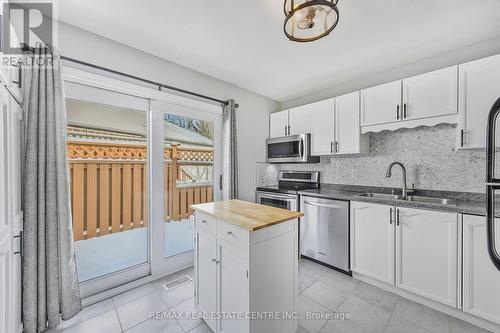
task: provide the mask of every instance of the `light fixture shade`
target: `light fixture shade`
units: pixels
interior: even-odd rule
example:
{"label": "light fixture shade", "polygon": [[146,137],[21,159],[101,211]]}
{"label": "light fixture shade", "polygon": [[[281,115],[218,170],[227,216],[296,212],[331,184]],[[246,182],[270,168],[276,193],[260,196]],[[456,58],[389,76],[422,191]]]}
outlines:
{"label": "light fixture shade", "polygon": [[309,42],[317,40],[329,34],[338,24],[339,16],[337,5],[338,0],[284,0],[284,12],[286,17],[284,23],[284,33],[290,40],[298,42]]}

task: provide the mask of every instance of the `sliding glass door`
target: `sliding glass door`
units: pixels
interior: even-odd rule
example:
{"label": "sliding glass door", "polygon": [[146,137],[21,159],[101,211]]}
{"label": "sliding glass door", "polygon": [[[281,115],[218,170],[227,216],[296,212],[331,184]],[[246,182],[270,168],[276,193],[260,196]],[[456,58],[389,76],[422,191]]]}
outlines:
{"label": "sliding glass door", "polygon": [[150,271],[149,262],[149,220],[148,167],[149,137],[148,132],[149,100],[82,85],[67,84],[66,89],[67,129],[67,153],[69,161],[73,232],[79,281],[81,283],[83,297],[148,275]]}
{"label": "sliding glass door", "polygon": [[221,166],[221,113],[199,109],[200,103],[190,106],[161,102],[72,82],[65,82],[67,118],[67,153],[69,161],[73,232],[78,274],[82,297],[88,297],[148,276],[161,276],[193,265],[193,222],[191,205],[220,199],[219,178]]}
{"label": "sliding glass door", "polygon": [[152,102],[152,109],[158,119],[153,128],[153,136],[163,148],[162,161],[158,161],[158,165],[162,164],[163,182],[154,184],[163,195],[161,204],[162,210],[158,217],[162,222],[161,235],[163,247],[159,249],[158,257],[160,271],[169,271],[184,267],[192,264],[194,243],[193,239],[193,210],[189,207],[193,204],[205,203],[220,199],[219,179],[221,164],[221,114],[215,114],[172,104],[157,102]]}

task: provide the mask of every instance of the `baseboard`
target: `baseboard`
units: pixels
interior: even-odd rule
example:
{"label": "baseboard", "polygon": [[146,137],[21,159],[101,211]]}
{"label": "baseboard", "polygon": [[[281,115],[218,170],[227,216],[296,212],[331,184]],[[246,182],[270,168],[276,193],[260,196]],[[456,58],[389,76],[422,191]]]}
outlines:
{"label": "baseboard", "polygon": [[465,321],[482,328],[488,330],[495,332],[500,332],[500,325],[473,315],[466,313],[459,309],[448,306],[426,298],[388,284],[360,274],[353,272],[353,278],[354,278],[369,284],[375,286],[403,297],[429,307],[451,316]]}

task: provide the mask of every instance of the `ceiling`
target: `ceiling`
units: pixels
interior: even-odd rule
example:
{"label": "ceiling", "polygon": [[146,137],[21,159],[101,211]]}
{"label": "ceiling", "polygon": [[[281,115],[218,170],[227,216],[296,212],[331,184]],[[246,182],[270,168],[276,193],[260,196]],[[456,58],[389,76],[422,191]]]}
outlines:
{"label": "ceiling", "polygon": [[331,35],[315,42],[302,44],[289,42],[283,34],[282,25],[284,17],[282,0],[231,0],[189,1],[155,0],[144,1],[130,0],[62,0],[58,2],[59,19],[65,22],[258,93],[279,101],[284,101],[306,95],[322,89],[418,60],[500,36],[500,0],[339,0],[340,22]]}

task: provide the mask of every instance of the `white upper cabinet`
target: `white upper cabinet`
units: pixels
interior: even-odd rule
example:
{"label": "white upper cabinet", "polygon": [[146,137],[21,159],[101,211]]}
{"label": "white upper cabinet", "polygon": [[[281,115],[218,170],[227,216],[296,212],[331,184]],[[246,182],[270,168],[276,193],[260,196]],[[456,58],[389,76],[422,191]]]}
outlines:
{"label": "white upper cabinet", "polygon": [[360,202],[351,202],[350,240],[351,252],[351,268],[353,272],[359,273],[384,282],[390,284],[394,285],[394,263],[394,249],[395,240],[393,216],[394,208],[390,206]]}
{"label": "white upper cabinet", "polygon": [[[500,96],[500,55],[495,55],[490,57],[466,63],[459,66],[459,111],[458,142],[457,146],[460,148],[484,148],[486,143],[485,141],[487,117],[491,108],[494,103]],[[499,146],[500,132],[497,131],[496,145]]]}
{"label": "white upper cabinet", "polygon": [[[485,217],[468,215],[463,215],[463,310],[466,312],[494,322],[500,325],[500,273],[493,264],[490,259],[487,250],[486,223]],[[500,220],[496,218],[496,242],[500,245]]]}
{"label": "white upper cabinet", "polygon": [[290,109],[289,112],[289,122],[288,135],[294,135],[306,133],[311,133],[310,118],[310,110],[315,108],[313,103],[306,105]]}
{"label": "white upper cabinet", "polygon": [[402,81],[398,80],[393,82],[365,89],[361,91],[361,124],[364,126],[396,122],[401,120],[401,87]]}
{"label": "white upper cabinet", "polygon": [[396,286],[409,291],[453,307],[457,307],[458,288],[459,284],[458,277],[458,217],[456,213],[452,213],[406,208],[397,208],[396,223]]}
{"label": "white upper cabinet", "polygon": [[284,110],[286,111],[282,111],[270,114],[270,138],[286,136],[287,134],[289,122],[288,121],[288,110]]}
{"label": "white upper cabinet", "polygon": [[453,114],[457,114],[458,69],[457,65],[450,67],[416,76],[403,80],[403,103],[402,120],[408,120],[419,119]]}
{"label": "white upper cabinet", "polygon": [[310,105],[311,142],[311,155],[329,155],[333,153],[334,129],[334,98],[314,103]]}
{"label": "white upper cabinet", "polygon": [[360,92],[354,92],[346,95],[339,96],[335,98],[335,123],[333,151],[337,154],[353,154],[366,153],[368,150],[368,136],[362,136],[360,129]]}

